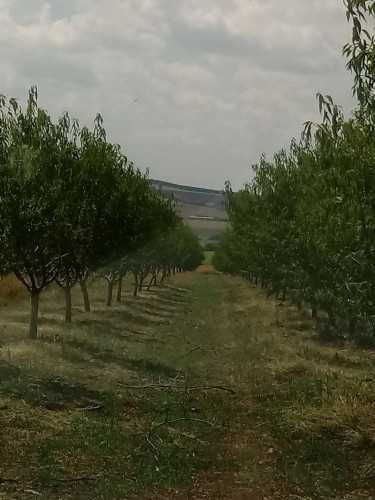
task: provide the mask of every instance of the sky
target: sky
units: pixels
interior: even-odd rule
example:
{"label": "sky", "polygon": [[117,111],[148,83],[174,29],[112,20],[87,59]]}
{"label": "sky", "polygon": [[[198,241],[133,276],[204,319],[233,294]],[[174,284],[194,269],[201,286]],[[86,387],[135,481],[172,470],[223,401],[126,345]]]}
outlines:
{"label": "sky", "polygon": [[345,61],[341,54],[343,45],[350,40],[350,28],[346,20],[343,0],[13,0],[0,0],[0,93],[23,100],[31,84],[38,86],[41,106],[47,108],[55,118],[67,110],[85,125],[91,125],[97,112],[102,113],[110,140],[121,145],[122,149],[142,169],[149,168],[151,177],[189,185],[222,188],[228,178],[236,189],[251,177],[251,164],[256,163],[262,153],[270,156],[299,135],[306,120],[318,120],[316,93],[330,94],[349,112],[353,105],[351,94],[352,78],[345,68]]}

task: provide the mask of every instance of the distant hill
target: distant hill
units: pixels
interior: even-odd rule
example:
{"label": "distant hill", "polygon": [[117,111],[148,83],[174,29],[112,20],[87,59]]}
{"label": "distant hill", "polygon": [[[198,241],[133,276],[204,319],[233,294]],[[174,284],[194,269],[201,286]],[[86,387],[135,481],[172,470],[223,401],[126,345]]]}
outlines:
{"label": "distant hill", "polygon": [[223,232],[226,227],[228,219],[225,207],[225,192],[206,188],[186,186],[159,180],[151,180],[152,185],[159,191],[169,197],[173,197],[177,204],[180,214],[199,236],[203,243],[207,243],[216,239]]}

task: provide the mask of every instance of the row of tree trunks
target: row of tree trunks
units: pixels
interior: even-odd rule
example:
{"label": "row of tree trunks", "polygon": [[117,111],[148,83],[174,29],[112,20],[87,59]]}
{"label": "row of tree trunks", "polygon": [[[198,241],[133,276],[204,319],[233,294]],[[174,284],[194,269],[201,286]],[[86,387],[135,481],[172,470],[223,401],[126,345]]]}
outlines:
{"label": "row of tree trunks", "polygon": [[[41,290],[37,289],[30,289],[31,307],[31,313],[29,329],[29,339],[37,339],[38,331],[38,320],[40,296]],[[109,308],[112,304],[113,300],[113,289],[117,281],[117,295],[116,297],[117,303],[122,303],[123,287],[124,275],[116,280],[114,276],[106,277],[108,283],[107,288],[107,294],[106,303]],[[72,289],[74,285],[71,282],[58,285],[64,290],[65,304],[65,322],[71,325],[73,317],[72,308]],[[79,284],[83,299],[84,310],[88,313],[91,312],[91,307],[87,283],[88,283],[88,273],[84,278],[79,280]],[[135,281],[133,292],[135,297],[142,291],[146,277],[145,273],[133,273]],[[164,282],[165,278],[174,275],[178,272],[182,272],[182,269],[174,268],[165,268],[161,271],[160,284]],[[157,286],[160,272],[156,270],[152,274],[151,279],[146,288],[150,290],[152,286]]]}
{"label": "row of tree trunks", "polygon": [[150,290],[152,286],[156,286],[157,284],[157,274],[158,273],[154,272],[150,281],[148,285],[148,288],[146,289]]}
{"label": "row of tree trunks", "polygon": [[[280,301],[285,302],[288,298],[296,305],[299,311],[302,311],[304,308],[304,304],[299,295],[288,294],[289,290],[285,287],[278,291],[271,288],[269,283],[262,277],[259,277],[257,274],[250,271],[244,271],[240,273],[246,279],[252,283],[257,287],[260,285],[262,289],[270,289],[269,295],[275,294]],[[319,320],[319,315],[318,310],[315,304],[311,303],[310,305],[311,313],[311,318],[317,321]]]}
{"label": "row of tree trunks", "polygon": [[[38,333],[38,319],[39,311],[40,295],[41,291],[38,289],[32,289],[30,292],[31,312],[29,328],[29,339],[37,339]],[[72,322],[72,285],[67,285],[60,288],[64,289],[65,305],[65,322],[69,324]],[[87,286],[87,280],[82,280],[84,281],[80,281],[80,285],[84,302],[84,306],[85,312],[90,312],[91,308]]]}
{"label": "row of tree trunks", "polygon": [[107,290],[107,298],[106,303],[107,307],[110,307],[112,304],[113,294],[114,280],[110,280],[108,281]]}
{"label": "row of tree trunks", "polygon": [[33,290],[30,295],[31,299],[31,311],[29,331],[29,335],[30,339],[37,339],[38,325],[38,317],[39,305],[40,291],[38,290]]}
{"label": "row of tree trunks", "polygon": [[123,277],[121,276],[118,281],[117,296],[117,302],[120,303],[122,302],[122,293],[123,281]]}
{"label": "row of tree trunks", "polygon": [[72,287],[68,286],[64,288],[65,298],[65,306],[66,304],[65,311],[65,322],[67,323],[71,323],[72,321],[72,305],[71,288]]}
{"label": "row of tree trunks", "polygon": [[83,280],[80,280],[80,282],[79,282],[84,302],[84,308],[85,312],[91,312],[90,300],[89,297],[87,285],[87,278]]}

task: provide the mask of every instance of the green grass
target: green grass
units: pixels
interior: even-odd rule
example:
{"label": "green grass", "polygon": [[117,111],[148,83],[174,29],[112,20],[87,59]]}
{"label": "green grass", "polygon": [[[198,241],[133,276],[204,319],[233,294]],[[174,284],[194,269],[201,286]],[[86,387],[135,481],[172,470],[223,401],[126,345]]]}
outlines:
{"label": "green grass", "polygon": [[205,251],[204,253],[205,257],[204,264],[207,265],[212,265],[212,263],[213,257],[215,252],[213,251]]}
{"label": "green grass", "polygon": [[[131,298],[129,289],[123,305],[104,306],[105,290],[101,282],[93,282],[90,289],[94,313],[82,313],[78,290],[74,294],[74,323],[68,328],[62,322],[62,296],[52,287],[42,299],[41,341],[27,341],[27,302],[19,299],[1,311],[4,325],[0,355],[0,478],[9,478],[15,481],[0,483],[0,498],[30,498],[24,491],[32,489],[51,500],[69,498],[92,499],[141,498],[178,498],[203,494],[208,498],[236,498],[237,491],[245,498],[288,498],[292,495],[316,499],[344,498],[349,493],[356,499],[357,491],[369,498],[375,487],[371,464],[375,461],[374,353],[344,345],[323,345],[318,342],[311,322],[289,305],[281,305],[241,280],[209,272],[209,259],[201,272],[177,276],[170,286],[143,293],[138,299]],[[218,387],[234,390],[234,395]]]}

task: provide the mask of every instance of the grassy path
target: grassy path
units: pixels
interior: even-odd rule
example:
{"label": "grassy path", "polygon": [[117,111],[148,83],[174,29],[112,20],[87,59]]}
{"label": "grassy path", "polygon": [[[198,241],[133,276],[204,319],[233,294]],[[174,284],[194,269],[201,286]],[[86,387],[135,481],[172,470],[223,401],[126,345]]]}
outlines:
{"label": "grassy path", "polygon": [[77,294],[74,323],[70,328],[61,324],[61,298],[57,290],[49,290],[42,303],[42,339],[34,344],[25,340],[27,309],[23,297],[1,308],[0,397],[0,499],[8,500],[29,498],[62,499],[338,499],[375,498],[375,354],[345,346],[322,345],[317,341],[310,321],[293,308],[270,299],[244,281],[214,273],[208,264],[198,272],[179,276],[166,287],[143,293],[138,299],[127,296],[124,304],[107,309],[104,304],[105,291],[98,282],[91,287],[94,311],[89,315],[82,312]]}

